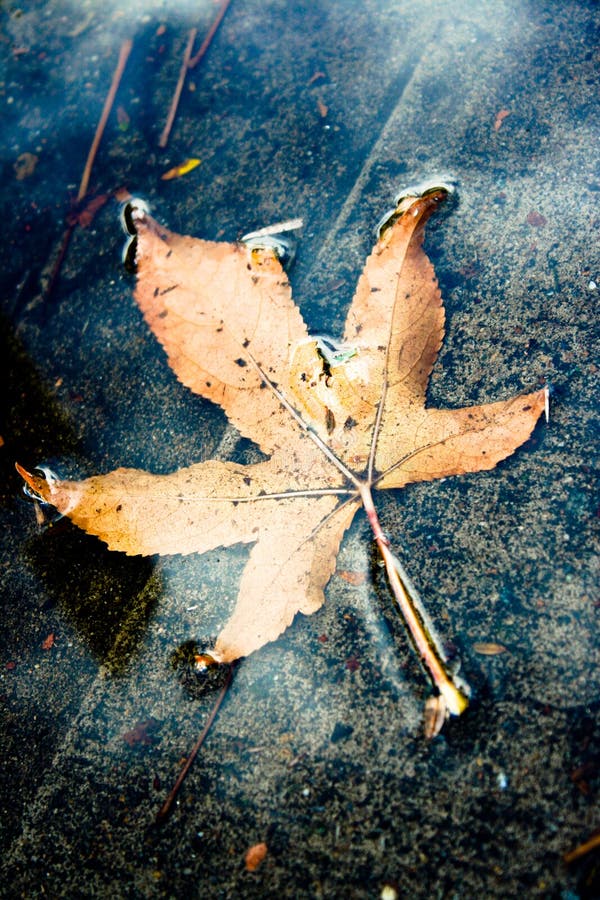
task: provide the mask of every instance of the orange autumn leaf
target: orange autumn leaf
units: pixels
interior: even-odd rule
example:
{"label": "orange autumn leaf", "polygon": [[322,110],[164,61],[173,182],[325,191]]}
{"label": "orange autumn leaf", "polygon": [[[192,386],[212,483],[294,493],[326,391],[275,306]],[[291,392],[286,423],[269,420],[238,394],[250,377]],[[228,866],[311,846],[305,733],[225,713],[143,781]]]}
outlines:
{"label": "orange autumn leaf", "polygon": [[380,528],[373,499],[377,490],[492,468],[528,438],[547,402],[544,390],[487,404],[457,409],[437,409],[426,406],[426,387],[444,335],[444,310],[434,270],[422,247],[425,222],[448,191],[436,187],[402,197],[385,223],[359,280],[340,345],[309,335],[272,241],[260,246],[207,241],[172,233],[152,219],[142,206],[131,208],[138,243],[136,300],[181,383],[220,406],[241,434],[254,441],[268,458],[251,466],[217,459],[201,462],[163,476],[127,467],[80,481],[63,481],[18,469],[32,490],[84,530],[101,538],[110,548],[133,555],[202,553],[221,546],[247,542],[252,547],[241,581],[236,606],[210,652],[217,662],[230,662],[276,639],[300,611],[308,615],[321,607],[343,535],[362,505],[368,516],[398,604],[449,711],[459,714],[468,702],[452,685],[406,597],[408,580]]}

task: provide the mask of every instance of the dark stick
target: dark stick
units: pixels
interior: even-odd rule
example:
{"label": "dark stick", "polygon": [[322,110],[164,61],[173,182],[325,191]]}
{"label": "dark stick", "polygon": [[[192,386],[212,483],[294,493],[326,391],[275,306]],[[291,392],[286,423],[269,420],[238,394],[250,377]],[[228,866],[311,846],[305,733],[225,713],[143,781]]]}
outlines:
{"label": "dark stick", "polygon": [[191,59],[191,54],[196,34],[196,29],[191,29],[178,80],[168,114],[166,123],[159,140],[159,147],[164,149],[167,145],[176,114],[187,70],[195,67],[205,54],[223,18],[231,0],[222,0],[220,7],[197,53]]}
{"label": "dark stick", "polygon": [[[73,224],[67,226],[64,232],[53,262],[46,284],[42,286],[41,296],[36,297],[35,303],[39,302],[39,299],[46,300],[52,293],[57,278],[67,251],[75,225]],[[44,269],[42,273],[40,280],[43,282]]]}
{"label": "dark stick", "polygon": [[206,723],[176,781],[165,801],[156,815],[156,823],[161,824],[168,816],[181,786],[208,734],[231,684],[234,672],[234,665],[230,665],[226,680],[215,702],[206,722]]}
{"label": "dark stick", "polygon": [[181,67],[178,80],[169,110],[166,123],[159,139],[159,147],[164,149],[167,145],[171,129],[174,122],[180,98],[189,64],[194,41],[197,33],[197,29],[190,29],[188,40]]}
{"label": "dark stick", "polygon": [[222,0],[221,5],[213,22],[203,42],[195,56],[189,61],[189,68],[194,68],[202,58],[206,52],[226,12],[231,0]]}
{"label": "dark stick", "polygon": [[594,849],[600,847],[600,832],[594,835],[585,842],[569,852],[563,855],[563,859],[565,863],[569,864],[585,855]]}
{"label": "dark stick", "polygon": [[99,145],[113,104],[126,63],[132,48],[132,40],[128,39],[123,42],[120,50],[119,57],[112,81],[87,159],[77,197],[78,202],[86,195],[92,168]]}
{"label": "dark stick", "polygon": [[[119,85],[126,63],[132,47],[132,41],[129,39],[124,41],[121,47],[117,64],[113,77],[87,158],[76,200],[81,201],[87,192],[92,168],[97,152]],[[52,292],[68,248],[75,224],[71,224],[65,229],[52,266],[46,285],[42,289],[41,297],[46,300]]]}

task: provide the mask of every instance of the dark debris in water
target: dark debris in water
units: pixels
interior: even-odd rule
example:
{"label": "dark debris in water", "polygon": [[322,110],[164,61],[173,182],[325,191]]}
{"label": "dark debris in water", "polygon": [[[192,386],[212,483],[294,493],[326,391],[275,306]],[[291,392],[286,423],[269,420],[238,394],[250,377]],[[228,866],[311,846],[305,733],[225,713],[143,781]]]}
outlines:
{"label": "dark debris in water", "polygon": [[175,649],[170,656],[170,664],[176,675],[186,697],[191,700],[197,700],[217,693],[222,689],[228,678],[230,666],[215,664],[203,664],[204,654],[194,641],[187,641]]}

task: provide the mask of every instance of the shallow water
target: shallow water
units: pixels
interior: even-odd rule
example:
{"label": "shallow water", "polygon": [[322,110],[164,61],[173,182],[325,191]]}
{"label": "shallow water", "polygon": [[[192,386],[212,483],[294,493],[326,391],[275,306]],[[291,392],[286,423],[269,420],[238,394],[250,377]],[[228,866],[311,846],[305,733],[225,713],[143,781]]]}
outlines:
{"label": "shallow water", "polygon": [[[600,735],[598,719],[597,512],[593,491],[598,285],[597,3],[415,2],[258,3],[233,1],[204,61],[190,73],[168,148],[157,148],[190,26],[204,34],[216,8],[209,0],[191,5],[33,3],[2,10],[1,81],[3,352],[10,369],[2,427],[2,772],[3,893],[7,896],[53,896],[378,897],[386,884],[411,897],[526,896],[584,898],[599,894],[597,856],[566,867],[561,856],[598,828]],[[381,518],[441,634],[475,691],[471,708],[430,743],[422,738],[422,707],[430,689],[393,607],[362,516],[346,535],[322,611],[296,620],[284,636],[240,664],[225,702],[167,824],[155,830],[153,820],[210,711],[214,693],[198,691],[183,651],[210,644],[233,604],[248,551],[240,546],[184,558],[138,559],[113,553],[63,520],[41,528],[21,491],[14,460],[84,476],[128,464],[163,473],[211,456],[251,462],[257,451],[234,434],[221,411],[179,385],[132,299],[133,280],[122,268],[118,203],[106,202],[88,229],[76,228],[51,295],[40,302],[40,277],[60,241],[123,39],[135,42],[91,177],[98,194],[123,185],[147,199],[155,215],[174,230],[228,241],[275,221],[300,216],[305,221],[291,278],[296,301],[313,332],[339,335],[375,225],[401,187],[440,174],[457,182],[457,199],[429,224],[426,243],[445,297],[448,332],[429,388],[429,404],[452,407],[492,400],[548,382],[552,389],[551,423],[494,471],[415,486],[378,497]],[[244,852],[264,840],[268,857],[254,874],[244,870]],[[161,181],[161,173],[192,155],[202,164],[181,179]],[[25,151],[39,157],[33,174],[18,181],[13,165]],[[508,651],[491,657],[477,650],[483,642],[502,644]],[[339,572],[364,573],[364,582],[352,586]]]}

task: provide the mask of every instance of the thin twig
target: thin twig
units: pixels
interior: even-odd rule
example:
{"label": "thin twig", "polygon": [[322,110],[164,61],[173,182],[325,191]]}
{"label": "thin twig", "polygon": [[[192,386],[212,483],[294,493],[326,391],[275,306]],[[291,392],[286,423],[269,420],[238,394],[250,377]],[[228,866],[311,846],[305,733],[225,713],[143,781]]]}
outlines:
{"label": "thin twig", "polygon": [[198,64],[205,54],[232,0],[222,0],[218,11],[197,53],[191,58],[191,54],[197,30],[193,29],[189,32],[188,42],[180,71],[178,80],[170,106],[165,126],[159,140],[159,147],[164,149],[167,145],[176,114],[187,71],[193,68]]}
{"label": "thin twig", "polygon": [[219,694],[216,699],[205,725],[175,783],[165,801],[156,815],[156,823],[160,824],[167,818],[181,786],[208,734],[231,684],[233,678],[235,665],[230,665],[225,682]]}
{"label": "thin twig", "polygon": [[170,132],[174,122],[180,98],[189,64],[195,38],[198,30],[194,28],[190,30],[177,84],[174,93],[169,110],[166,123],[159,139],[159,147],[165,148],[168,142]]}
{"label": "thin twig", "polygon": [[189,61],[189,67],[190,69],[195,67],[205,54],[230,4],[231,0],[222,0],[220,7],[210,28],[203,42],[195,56]]}
{"label": "thin twig", "polygon": [[585,842],[579,845],[572,850],[563,855],[563,859],[565,863],[569,864],[580,858],[596,848],[600,847],[600,831]]}
{"label": "thin twig", "polygon": [[64,231],[58,248],[55,252],[47,280],[43,285],[44,277],[44,270],[48,269],[48,264],[45,266],[40,279],[42,286],[41,296],[35,297],[34,305],[40,300],[45,300],[51,295],[68,248],[75,224],[70,224]]}
{"label": "thin twig", "polygon": [[[119,57],[110,88],[105,101],[103,109],[88,155],[82,176],[77,196],[77,202],[81,201],[87,193],[92,168],[97,152],[120,82],[124,69],[132,47],[132,41],[128,39],[123,42],[120,50]],[[63,234],[51,265],[44,268],[50,268],[47,283],[42,287],[41,300],[47,299],[52,292],[68,248],[75,225],[75,222],[68,225]]]}
{"label": "thin twig", "polygon": [[95,158],[120,82],[126,63],[132,48],[132,40],[128,39],[123,42],[120,50],[119,57],[112,81],[88,156],[77,196],[77,202],[84,198],[87,192],[91,171]]}

